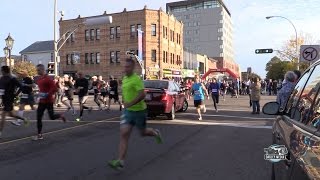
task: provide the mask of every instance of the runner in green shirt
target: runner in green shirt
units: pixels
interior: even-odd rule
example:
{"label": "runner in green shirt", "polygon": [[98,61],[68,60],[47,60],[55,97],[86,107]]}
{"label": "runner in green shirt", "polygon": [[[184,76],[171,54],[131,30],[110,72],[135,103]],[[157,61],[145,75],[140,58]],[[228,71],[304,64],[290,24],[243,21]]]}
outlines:
{"label": "runner in green shirt", "polygon": [[146,126],[147,113],[146,109],[146,105],[144,101],[145,95],[143,82],[138,75],[134,73],[135,63],[134,59],[127,59],[125,66],[125,72],[126,74],[122,82],[122,95],[124,107],[123,113],[121,117],[120,130],[119,159],[113,160],[109,162],[110,167],[117,169],[122,169],[124,166],[124,162],[128,146],[128,141],[133,128],[135,125],[140,131],[142,136],[151,136],[155,137],[157,143],[160,144],[162,143],[161,135],[159,130],[148,128]]}

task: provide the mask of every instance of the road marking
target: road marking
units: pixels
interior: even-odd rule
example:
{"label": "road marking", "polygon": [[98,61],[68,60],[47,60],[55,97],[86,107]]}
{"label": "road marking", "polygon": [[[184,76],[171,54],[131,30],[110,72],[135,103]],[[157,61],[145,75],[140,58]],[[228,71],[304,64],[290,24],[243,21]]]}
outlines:
{"label": "road marking", "polygon": [[[274,120],[274,118],[270,118],[254,117],[250,117],[240,116],[224,115],[216,115],[206,114],[202,114],[202,117],[220,117],[235,118],[245,119],[260,120]],[[185,115],[198,116],[198,114],[194,113],[184,113],[180,115]]]}
{"label": "road marking", "polygon": [[[248,109],[242,108],[244,109],[217,109],[220,111],[224,111],[239,112],[250,112],[250,110]],[[197,108],[193,107],[189,107],[188,109],[196,110],[195,109]],[[207,106],[207,111],[210,111],[211,109],[210,110]],[[212,109],[212,111],[216,111],[214,110]]]}
{"label": "road marking", "polygon": [[[120,118],[118,117],[113,117],[115,118],[111,118],[99,121],[96,121],[85,124],[72,127],[70,127],[62,129],[49,132],[45,133],[42,134],[44,135],[48,135],[52,134],[66,131],[87,126],[100,123],[105,122],[107,122],[111,120],[118,119]],[[1,142],[0,145],[4,145],[25,140],[32,138],[32,136],[27,136],[29,137],[25,137],[12,140],[4,142]]]}

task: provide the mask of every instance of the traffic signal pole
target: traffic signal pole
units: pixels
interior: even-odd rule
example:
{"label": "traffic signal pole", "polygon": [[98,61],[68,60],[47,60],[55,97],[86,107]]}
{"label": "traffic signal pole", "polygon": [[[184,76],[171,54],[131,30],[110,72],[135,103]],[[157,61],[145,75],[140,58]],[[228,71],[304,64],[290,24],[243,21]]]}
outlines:
{"label": "traffic signal pole", "polygon": [[54,0],[54,51],[53,55],[54,65],[54,72],[55,76],[58,76],[58,57],[57,59],[58,55],[57,47],[58,45],[57,39],[56,28],[56,24],[57,24],[56,22],[57,10],[58,12],[57,7],[57,0]]}

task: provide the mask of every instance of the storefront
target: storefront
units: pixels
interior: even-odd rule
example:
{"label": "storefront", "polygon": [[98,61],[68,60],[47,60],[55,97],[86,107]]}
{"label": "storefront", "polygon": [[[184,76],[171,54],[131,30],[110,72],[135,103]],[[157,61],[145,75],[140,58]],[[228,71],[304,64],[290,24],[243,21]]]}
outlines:
{"label": "storefront", "polygon": [[180,81],[182,78],[182,74],[181,70],[164,69],[163,69],[163,76],[164,78],[168,78],[176,81]]}
{"label": "storefront", "polygon": [[195,76],[195,71],[193,70],[187,69],[183,69],[182,72],[182,78],[194,78]]}
{"label": "storefront", "polygon": [[148,67],[147,70],[147,79],[156,80],[154,79],[159,79],[159,76],[160,68],[156,66],[157,67]]}

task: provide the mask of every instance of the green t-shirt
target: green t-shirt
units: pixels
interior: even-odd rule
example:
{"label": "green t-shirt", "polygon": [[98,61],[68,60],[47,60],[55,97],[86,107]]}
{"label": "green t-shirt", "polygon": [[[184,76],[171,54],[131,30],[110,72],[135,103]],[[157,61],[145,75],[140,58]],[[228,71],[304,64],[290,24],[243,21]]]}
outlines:
{"label": "green t-shirt", "polygon": [[[138,95],[139,91],[144,90],[144,86],[143,82],[137,74],[133,74],[133,75],[124,77],[122,83],[122,92],[123,100],[125,103],[129,103],[133,101]],[[129,108],[127,108],[127,110],[132,111],[142,111],[146,109],[146,105],[144,100],[143,100],[138,103],[134,105]]]}

